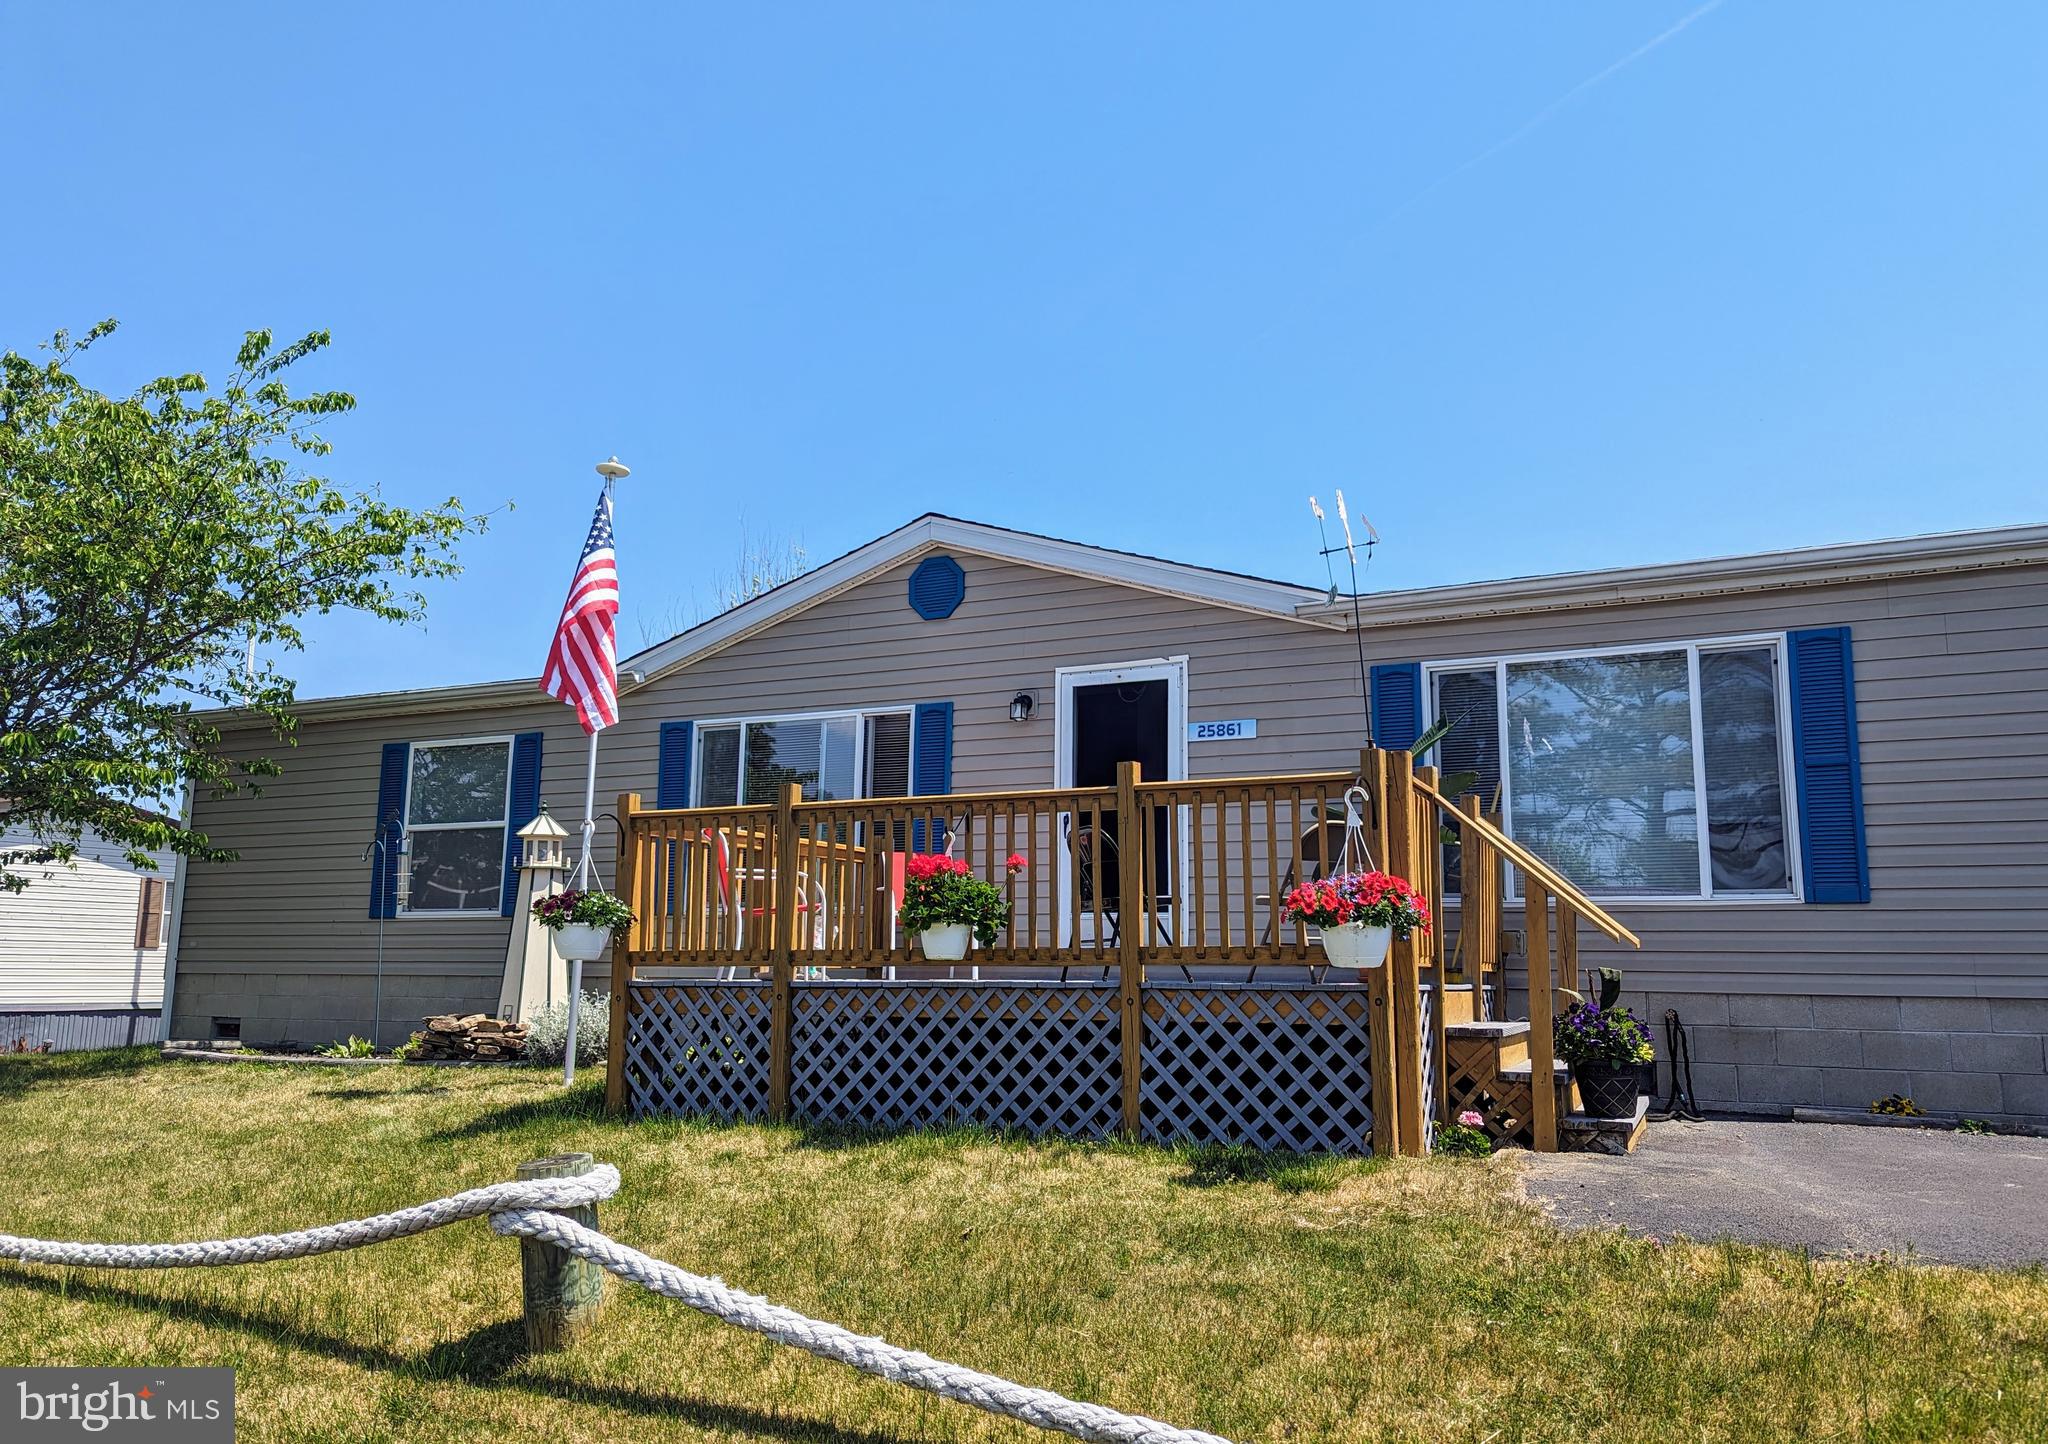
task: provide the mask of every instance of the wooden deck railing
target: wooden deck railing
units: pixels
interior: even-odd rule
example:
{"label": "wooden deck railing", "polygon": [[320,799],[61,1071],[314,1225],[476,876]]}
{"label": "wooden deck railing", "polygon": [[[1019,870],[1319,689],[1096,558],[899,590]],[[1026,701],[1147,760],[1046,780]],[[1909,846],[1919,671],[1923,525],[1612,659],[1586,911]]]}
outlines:
{"label": "wooden deck railing", "polygon": [[[1126,1049],[1136,1049],[1146,967],[1319,965],[1322,960],[1306,929],[1282,921],[1283,896],[1292,885],[1336,871],[1345,833],[1345,792],[1362,782],[1370,801],[1362,833],[1373,864],[1412,880],[1444,919],[1443,821],[1451,822],[1461,845],[1461,895],[1455,949],[1447,946],[1448,923],[1395,944],[1388,966],[1370,974],[1376,1100],[1393,1100],[1399,1129],[1380,1131],[1391,1146],[1419,1148],[1424,1132],[1420,984],[1466,981],[1503,999],[1504,864],[1522,870],[1530,961],[1532,1043],[1539,1080],[1549,1066],[1551,989],[1576,986],[1576,927],[1582,919],[1619,941],[1636,939],[1568,881],[1507,837],[1471,797],[1456,803],[1440,793],[1435,769],[1414,767],[1407,753],[1365,749],[1358,771],[1194,781],[1145,781],[1134,764],[1123,764],[1116,786],[806,803],[794,783],[771,805],[650,810],[635,793],[618,799],[623,833],[617,884],[637,918],[614,958],[613,1039],[624,1036],[624,986],[640,968],[694,968],[769,978],[776,1036],[787,1038],[791,987],[803,968],[870,976],[928,967],[895,923],[908,859],[917,853],[948,852],[1007,893],[1014,917],[993,947],[974,951],[969,964],[1010,973],[1048,968],[1119,981]],[[1446,1006],[1429,1009],[1439,1100],[1444,1098]],[[1554,1097],[1536,1087],[1537,1138],[1556,1138]],[[1556,898],[1558,962],[1552,967],[1548,906]],[[613,1046],[613,1095],[622,1093],[621,1047]],[[785,1073],[776,1106],[787,1104]]]}

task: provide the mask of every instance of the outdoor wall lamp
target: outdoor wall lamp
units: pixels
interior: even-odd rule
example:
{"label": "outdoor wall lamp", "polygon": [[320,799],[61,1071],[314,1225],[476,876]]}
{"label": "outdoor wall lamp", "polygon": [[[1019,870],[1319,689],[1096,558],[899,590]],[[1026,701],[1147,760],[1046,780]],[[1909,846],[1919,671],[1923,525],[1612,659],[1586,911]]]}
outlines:
{"label": "outdoor wall lamp", "polygon": [[1033,696],[1029,692],[1019,691],[1010,702],[1009,716],[1013,722],[1028,722],[1033,712],[1035,704]]}

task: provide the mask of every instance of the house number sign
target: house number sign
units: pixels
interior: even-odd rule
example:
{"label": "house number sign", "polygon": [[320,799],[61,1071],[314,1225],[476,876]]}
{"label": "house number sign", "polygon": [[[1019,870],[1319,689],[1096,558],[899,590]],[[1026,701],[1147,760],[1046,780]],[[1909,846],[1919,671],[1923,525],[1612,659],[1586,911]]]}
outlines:
{"label": "house number sign", "polygon": [[1189,722],[1188,727],[1189,742],[1248,740],[1257,737],[1257,720],[1252,718],[1230,720]]}

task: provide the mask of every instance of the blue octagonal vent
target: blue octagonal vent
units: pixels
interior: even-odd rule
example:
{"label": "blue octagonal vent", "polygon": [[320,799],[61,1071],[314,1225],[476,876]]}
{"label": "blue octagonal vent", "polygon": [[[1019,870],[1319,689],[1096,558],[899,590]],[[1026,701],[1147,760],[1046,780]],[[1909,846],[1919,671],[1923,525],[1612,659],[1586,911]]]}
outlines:
{"label": "blue octagonal vent", "polygon": [[909,577],[908,592],[910,606],[925,620],[937,620],[949,617],[959,606],[965,595],[965,574],[959,563],[949,555],[934,555],[920,562]]}

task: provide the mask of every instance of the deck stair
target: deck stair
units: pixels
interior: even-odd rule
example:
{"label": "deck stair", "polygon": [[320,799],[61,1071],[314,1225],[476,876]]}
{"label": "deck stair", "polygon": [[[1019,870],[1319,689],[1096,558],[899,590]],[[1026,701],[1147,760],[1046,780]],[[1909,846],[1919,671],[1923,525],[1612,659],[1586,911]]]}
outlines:
{"label": "deck stair", "polygon": [[[1466,1110],[1479,1112],[1486,1132],[1498,1143],[1535,1148],[1535,1126],[1532,1084],[1534,1069],[1530,1054],[1530,1024],[1524,1020],[1452,1023],[1445,1026],[1446,1052],[1447,1116],[1453,1119]],[[1555,1062],[1553,1085],[1557,1119],[1575,1113],[1575,1099],[1566,1064]]]}

